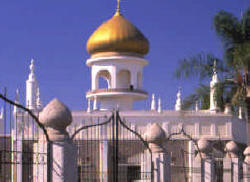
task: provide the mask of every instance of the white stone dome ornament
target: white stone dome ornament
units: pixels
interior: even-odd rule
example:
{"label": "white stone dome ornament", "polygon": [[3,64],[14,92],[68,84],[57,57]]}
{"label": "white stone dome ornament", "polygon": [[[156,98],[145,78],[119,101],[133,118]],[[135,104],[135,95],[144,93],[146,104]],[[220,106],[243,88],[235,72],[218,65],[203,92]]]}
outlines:
{"label": "white stone dome ornament", "polygon": [[163,143],[166,138],[165,132],[158,123],[153,123],[147,130],[145,135],[145,139],[149,144],[149,146],[153,152],[163,152],[164,148],[163,147]]}
{"label": "white stone dome ornament", "polygon": [[202,158],[207,158],[209,153],[212,151],[211,143],[207,140],[203,138],[199,139],[197,143],[198,149],[197,149],[200,154],[197,154],[198,156],[201,155]]}
{"label": "white stone dome ornament", "polygon": [[49,102],[49,103],[42,111],[39,116],[39,121],[46,127],[49,137],[51,141],[60,141],[64,140],[69,137],[66,131],[67,126],[71,124],[72,120],[72,116],[70,110],[61,102],[57,99],[53,99],[53,100]]}
{"label": "white stone dome ornament", "polygon": [[244,163],[245,162],[247,162],[245,163],[250,164],[250,146],[248,146],[244,151],[243,153],[245,157]]}
{"label": "white stone dome ornament", "polygon": [[237,145],[238,144],[233,141],[229,141],[226,145],[225,147],[225,151],[227,152],[228,157],[235,158],[239,157],[238,156],[239,149]]}

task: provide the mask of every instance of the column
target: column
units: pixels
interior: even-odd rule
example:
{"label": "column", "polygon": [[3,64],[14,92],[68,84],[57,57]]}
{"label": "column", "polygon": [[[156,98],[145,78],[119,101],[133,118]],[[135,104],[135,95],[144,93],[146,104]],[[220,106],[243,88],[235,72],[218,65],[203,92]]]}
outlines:
{"label": "column", "polygon": [[197,143],[198,148],[198,152],[195,158],[193,166],[193,182],[212,182],[214,179],[214,162],[212,158],[210,157],[211,147],[210,143],[208,140],[204,139],[200,139]]}
{"label": "column", "polygon": [[72,120],[72,116],[70,110],[63,104],[57,99],[53,99],[42,111],[39,116],[40,121],[47,129],[51,145],[51,149],[50,153],[51,159],[51,166],[51,174],[53,182],[70,182],[68,181],[77,182],[77,148],[68,134],[66,130],[67,126],[71,124]]}
{"label": "column", "polygon": [[243,182],[249,182],[250,180],[250,146],[248,146],[244,151],[245,159],[243,165]]}
{"label": "column", "polygon": [[16,140],[16,152],[17,150],[16,155],[17,159],[16,160],[16,167],[17,165],[16,172],[16,182],[22,182],[22,166],[23,168],[22,164],[23,166],[22,161],[22,154],[23,156],[22,147],[23,147],[22,144],[22,140]]}
{"label": "column", "polygon": [[145,135],[147,142],[148,140],[149,146],[152,152],[152,156],[154,171],[154,182],[171,182],[170,163],[170,158],[168,154],[164,143],[166,138],[164,130],[157,123],[153,123],[147,130],[146,134]]}
{"label": "column", "polygon": [[162,151],[163,152],[153,152],[153,156],[154,170],[154,182],[169,182],[171,181],[170,166],[170,159],[166,152]]}
{"label": "column", "polygon": [[103,182],[108,182],[108,141],[100,141],[99,145],[99,149],[100,153],[99,152],[100,157],[99,155],[100,172],[100,179],[101,177],[100,181]]}
{"label": "column", "polygon": [[39,138],[38,142],[34,144],[33,149],[34,153],[33,155],[34,159],[33,170],[33,181],[36,182],[42,182],[47,181],[47,143],[44,137],[40,137],[42,138]]}
{"label": "column", "polygon": [[233,141],[231,141],[227,143],[225,149],[227,153],[226,152],[226,156],[223,160],[223,180],[225,181],[240,182],[240,173],[241,161],[238,154],[239,150],[237,144]]}

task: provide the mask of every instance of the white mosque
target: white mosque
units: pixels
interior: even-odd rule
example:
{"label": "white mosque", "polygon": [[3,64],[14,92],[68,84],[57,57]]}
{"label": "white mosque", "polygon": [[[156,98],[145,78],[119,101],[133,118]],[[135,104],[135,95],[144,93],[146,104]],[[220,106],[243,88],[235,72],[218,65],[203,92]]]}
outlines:
{"label": "white mosque", "polygon": [[[193,175],[192,170],[185,170],[195,167],[196,149],[194,142],[187,138],[187,135],[198,141],[202,153],[210,152],[214,158],[215,164],[217,170],[223,170],[223,165],[220,165],[227,157],[223,148],[227,149],[226,153],[231,153],[240,159],[247,142],[247,124],[241,112],[239,115],[234,115],[228,105],[223,112],[217,106],[217,102],[214,98],[215,90],[215,84],[219,82],[215,65],[210,84],[210,110],[200,110],[198,106],[193,110],[182,110],[181,91],[177,93],[175,109],[171,110],[163,110],[161,104],[161,100],[152,95],[151,104],[151,108],[143,108],[143,110],[134,110],[133,106],[136,101],[148,99],[148,94],[143,87],[143,70],[144,66],[149,66],[145,56],[149,50],[149,42],[143,34],[121,14],[118,6],[115,15],[105,22],[92,34],[87,43],[87,50],[90,56],[86,61],[86,65],[91,68],[91,89],[85,94],[88,101],[88,107],[84,110],[76,111],[72,110],[73,122],[67,129],[71,134],[79,128],[86,125],[101,123],[106,120],[114,109],[119,109],[119,115],[129,128],[144,136],[146,141],[149,138],[159,138],[183,131],[187,134],[174,135],[164,144],[170,159],[172,181],[184,181],[185,178],[189,181],[194,181],[197,176]],[[78,141],[79,146],[78,161],[80,181],[109,181],[109,172],[111,156],[111,144],[112,131],[111,124],[110,125],[86,129],[75,136],[75,140]],[[133,133],[125,131],[121,127],[119,137],[121,145],[119,169],[124,172],[127,176],[124,181],[147,181],[146,177],[142,180],[142,174],[149,171],[147,166],[151,165],[144,148]],[[11,134],[13,142],[16,142],[16,150],[23,151],[24,144],[19,142],[18,138],[35,141],[30,150],[40,151],[45,149],[36,148],[36,142],[43,140],[37,126],[31,125],[27,120],[27,114],[14,107],[14,113],[17,114],[15,125]],[[38,114],[43,108],[38,85],[35,74],[35,64],[32,59],[30,66],[30,73],[26,82],[26,107]],[[22,181],[27,172],[32,175],[32,181],[41,181],[41,177],[47,172],[44,169],[45,165],[40,163],[29,168],[29,170],[25,169],[21,162],[12,171],[15,175],[15,181]],[[107,83],[107,88],[101,88],[99,81],[102,77]],[[19,153],[16,157],[22,160],[25,154]],[[219,181],[222,174],[219,173],[214,176]],[[3,117],[3,112],[0,113],[0,122]],[[19,97],[17,92],[16,102],[19,102]],[[34,163],[41,159],[33,158]],[[98,176],[93,178],[95,172]],[[161,132],[155,134],[156,130]],[[0,125],[0,130],[4,127]],[[152,131],[151,135],[148,131]],[[92,174],[88,174],[91,170]],[[128,176],[132,176],[130,180]]]}

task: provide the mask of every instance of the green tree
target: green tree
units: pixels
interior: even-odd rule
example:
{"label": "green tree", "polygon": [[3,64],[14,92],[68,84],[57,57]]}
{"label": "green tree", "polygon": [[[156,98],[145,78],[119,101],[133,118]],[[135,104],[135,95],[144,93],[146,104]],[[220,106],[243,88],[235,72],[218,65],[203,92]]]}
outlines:
{"label": "green tree", "polygon": [[222,110],[226,102],[231,102],[233,106],[237,109],[238,106],[242,106],[245,102],[246,90],[246,82],[249,71],[250,63],[250,7],[243,14],[241,18],[239,19],[231,13],[221,10],[214,17],[213,23],[215,28],[216,33],[220,40],[222,41],[224,50],[224,59],[222,60],[217,58],[211,54],[207,54],[203,53],[180,60],[179,65],[175,72],[175,77],[179,78],[184,77],[189,78],[198,77],[200,81],[200,84],[194,93],[184,99],[183,109],[188,109],[194,106],[197,101],[200,100],[202,109],[209,109],[209,86],[204,83],[212,77],[212,66],[215,59],[217,63],[217,70],[221,79],[220,83],[216,87],[216,99]]}

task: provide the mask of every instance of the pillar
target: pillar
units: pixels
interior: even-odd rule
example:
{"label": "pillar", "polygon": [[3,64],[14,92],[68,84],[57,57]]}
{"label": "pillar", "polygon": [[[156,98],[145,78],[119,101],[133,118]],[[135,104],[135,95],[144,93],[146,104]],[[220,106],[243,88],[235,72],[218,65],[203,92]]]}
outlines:
{"label": "pillar", "polygon": [[240,159],[238,155],[238,151],[239,151],[237,144],[233,141],[231,141],[227,143],[225,148],[226,152],[226,155],[224,159],[223,160],[223,179],[224,181],[239,182],[240,180],[240,171],[241,163]]}
{"label": "pillar", "polygon": [[39,138],[38,142],[34,144],[33,149],[34,152],[33,157],[34,162],[33,167],[33,182],[40,182],[47,181],[47,147],[45,137],[44,136],[40,138]]}
{"label": "pillar", "polygon": [[211,146],[209,141],[205,139],[200,139],[197,143],[198,148],[198,152],[195,158],[193,165],[194,169],[193,172],[193,182],[212,182],[214,179],[214,162],[212,158],[211,158],[209,154],[211,151]]}
{"label": "pillar", "polygon": [[22,150],[23,152],[22,140],[16,140],[16,152],[17,150],[16,155],[16,176],[15,174],[16,178],[16,182],[22,182],[22,173],[23,175],[22,166],[23,168],[22,157],[23,153]]}
{"label": "pillar", "polygon": [[147,133],[145,135],[147,141],[148,141],[150,149],[151,149],[152,153],[152,157],[154,177],[154,182],[171,182],[170,163],[170,158],[165,147],[164,146],[164,139],[166,139],[165,133],[163,129],[159,126],[159,124],[154,123],[147,129]]}
{"label": "pillar", "polygon": [[51,148],[50,152],[51,160],[51,174],[52,182],[70,182],[68,181],[77,182],[77,149],[72,140],[69,136],[66,130],[67,126],[71,124],[72,120],[72,115],[68,108],[57,99],[53,99],[42,111],[39,116],[40,122],[46,127],[49,138],[51,142],[50,143]]}
{"label": "pillar", "polygon": [[164,151],[160,152],[154,152],[153,150],[153,156],[152,156],[154,167],[154,182],[169,182],[171,181],[170,168],[170,160],[169,155],[165,152]]}
{"label": "pillar", "polygon": [[245,159],[243,165],[243,182],[249,182],[250,180],[250,146],[248,146],[244,151]]}
{"label": "pillar", "polygon": [[99,149],[100,153],[99,154],[100,156],[99,158],[100,162],[99,160],[100,168],[100,182],[108,182],[108,141],[100,141],[99,145]]}

